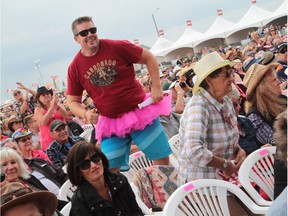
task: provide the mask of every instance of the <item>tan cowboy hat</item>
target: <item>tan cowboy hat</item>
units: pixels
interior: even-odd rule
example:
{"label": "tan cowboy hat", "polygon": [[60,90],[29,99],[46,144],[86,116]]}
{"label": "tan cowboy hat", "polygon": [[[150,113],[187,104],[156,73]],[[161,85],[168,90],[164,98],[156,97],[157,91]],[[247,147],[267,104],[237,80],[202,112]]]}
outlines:
{"label": "tan cowboy hat", "polygon": [[22,183],[16,182],[11,183],[7,184],[1,188],[1,215],[2,215],[8,210],[12,207],[22,204],[31,202],[35,202],[39,203],[40,207],[43,211],[44,215],[53,215],[56,210],[58,202],[56,195],[50,192],[46,191],[33,191],[29,188],[25,187]]}
{"label": "tan cowboy hat", "polygon": [[269,71],[269,69],[274,69],[277,67],[278,63],[271,63],[267,65],[255,64],[253,64],[249,69],[245,75],[243,81],[244,86],[247,88],[246,93],[246,100],[249,101],[251,100],[256,88],[267,71]]}
{"label": "tan cowboy hat", "polygon": [[228,65],[232,66],[238,63],[236,62],[232,62],[228,60],[224,60],[217,52],[212,52],[203,57],[202,59],[198,61],[194,67],[194,72],[196,73],[197,79],[197,80],[193,88],[193,94],[197,93],[200,89],[200,85],[204,79],[208,76],[213,72],[218,69]]}

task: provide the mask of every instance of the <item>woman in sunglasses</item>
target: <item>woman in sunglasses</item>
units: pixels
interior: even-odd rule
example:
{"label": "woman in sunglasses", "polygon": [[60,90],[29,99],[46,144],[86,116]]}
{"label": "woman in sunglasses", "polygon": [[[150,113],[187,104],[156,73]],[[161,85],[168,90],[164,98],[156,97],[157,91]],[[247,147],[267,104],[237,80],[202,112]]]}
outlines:
{"label": "woman in sunglasses", "polygon": [[73,185],[77,186],[77,189],[72,199],[72,207],[70,213],[71,216],[78,216],[83,215],[87,216],[91,215],[103,216],[122,215],[137,216],[143,215],[135,199],[135,196],[126,177],[119,173],[113,173],[109,171],[109,162],[105,155],[94,145],[85,141],[81,141],[73,146],[69,151],[67,158],[67,171],[69,179]]}
{"label": "woman in sunglasses", "polygon": [[[186,106],[181,118],[179,131],[181,143],[179,151],[179,166],[180,170],[178,180],[180,185],[192,180],[207,178],[215,178],[216,169],[220,169],[224,172],[226,176],[231,176],[239,168],[245,157],[245,152],[238,144],[238,139],[239,133],[237,127],[237,120],[232,102],[226,95],[231,91],[234,80],[232,67],[235,63],[230,61],[224,60],[216,51],[207,55],[197,62],[194,68],[197,78],[197,80],[193,88],[193,96]],[[239,149],[239,154],[234,155],[235,148]],[[236,164],[229,161],[234,159]]]}
{"label": "woman in sunglasses", "polygon": [[60,103],[60,99],[55,96],[57,95],[53,94],[53,93],[52,89],[48,89],[44,86],[37,88],[36,100],[39,106],[35,108],[35,117],[39,125],[40,131],[39,136],[39,140],[41,144],[43,150],[45,151],[54,139],[53,138],[50,131],[50,126],[51,122],[57,119],[61,120],[65,122],[65,118],[68,117],[67,111],[66,110],[63,104]]}

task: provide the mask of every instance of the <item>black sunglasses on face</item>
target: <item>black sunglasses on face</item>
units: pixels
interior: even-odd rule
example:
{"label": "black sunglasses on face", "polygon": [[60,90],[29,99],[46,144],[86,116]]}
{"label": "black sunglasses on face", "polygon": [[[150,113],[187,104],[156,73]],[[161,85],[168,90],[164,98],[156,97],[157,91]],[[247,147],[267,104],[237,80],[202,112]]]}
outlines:
{"label": "black sunglasses on face", "polygon": [[92,28],[81,31],[74,36],[76,36],[80,35],[82,37],[86,37],[90,31],[91,34],[95,34],[97,32],[97,28],[96,27],[92,27]]}
{"label": "black sunglasses on face", "polygon": [[81,170],[85,170],[91,167],[91,160],[94,163],[99,163],[101,160],[102,159],[100,154],[97,153],[93,155],[90,158],[90,160],[86,159],[79,164],[79,166]]}
{"label": "black sunglasses on face", "polygon": [[288,53],[287,52],[287,48],[285,48],[280,51],[278,52],[282,54]]}
{"label": "black sunglasses on face", "polygon": [[21,92],[19,91],[17,92],[16,92],[12,95],[16,96],[21,94]]}
{"label": "black sunglasses on face", "polygon": [[2,195],[1,198],[1,205],[2,205],[7,202],[13,199],[13,197],[19,197],[29,193],[32,193],[33,192],[30,188],[24,187],[22,188],[21,188],[17,190],[12,192],[5,195]]}
{"label": "black sunglasses on face", "polygon": [[26,136],[28,137],[21,138],[17,141],[19,142],[23,142],[24,144],[27,140],[31,140],[32,138],[32,136]]}

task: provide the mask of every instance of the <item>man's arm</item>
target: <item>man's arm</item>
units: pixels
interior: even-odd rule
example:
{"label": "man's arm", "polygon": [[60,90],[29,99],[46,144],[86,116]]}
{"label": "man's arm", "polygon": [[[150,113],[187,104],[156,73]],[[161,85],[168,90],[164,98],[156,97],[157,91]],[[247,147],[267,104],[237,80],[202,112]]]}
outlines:
{"label": "man's arm", "polygon": [[87,110],[83,107],[81,102],[82,96],[78,96],[68,95],[67,98],[67,104],[69,107],[72,113],[82,118],[87,125],[87,123],[96,124],[98,121],[98,113],[97,115],[96,110],[97,109]]}
{"label": "man's arm", "polygon": [[160,80],[159,69],[158,64],[156,59],[151,52],[145,49],[144,48],[142,54],[138,63],[142,64],[146,64],[146,66],[151,78],[152,87],[151,96],[153,100],[154,104],[155,103],[162,100],[163,98],[163,92]]}

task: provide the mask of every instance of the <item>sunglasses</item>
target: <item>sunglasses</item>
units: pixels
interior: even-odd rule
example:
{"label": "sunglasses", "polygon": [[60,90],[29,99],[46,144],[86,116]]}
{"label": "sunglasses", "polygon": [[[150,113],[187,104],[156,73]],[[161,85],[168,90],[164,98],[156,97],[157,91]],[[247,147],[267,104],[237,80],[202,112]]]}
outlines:
{"label": "sunglasses", "polygon": [[31,140],[32,138],[32,136],[28,136],[24,138],[21,138],[17,141],[19,142],[23,142],[24,144],[27,140]]}
{"label": "sunglasses", "polygon": [[85,170],[91,167],[91,161],[94,163],[99,163],[102,159],[100,154],[96,153],[97,154],[92,155],[90,159],[90,160],[86,159],[79,164],[79,168],[82,170]]}
{"label": "sunglasses", "polygon": [[16,92],[12,95],[16,96],[21,94],[21,92],[19,91],[17,92]]}
{"label": "sunglasses", "polygon": [[80,35],[82,37],[86,37],[90,31],[91,34],[95,34],[97,32],[97,28],[96,27],[92,27],[92,28],[81,31],[78,33],[74,35],[76,36]]}
{"label": "sunglasses", "polygon": [[226,78],[229,78],[234,75],[235,69],[233,68],[231,68],[226,71],[224,72],[226,73],[222,73],[218,75],[219,76],[217,77],[222,76]]}
{"label": "sunglasses", "polygon": [[282,54],[288,53],[287,52],[287,48],[285,48],[280,51],[278,52]]}
{"label": "sunglasses", "polygon": [[30,189],[32,188],[22,187],[24,188],[21,188],[5,195],[2,195],[1,198],[1,205],[2,205],[8,202],[9,201],[13,200],[14,197],[18,197],[34,192]]}

